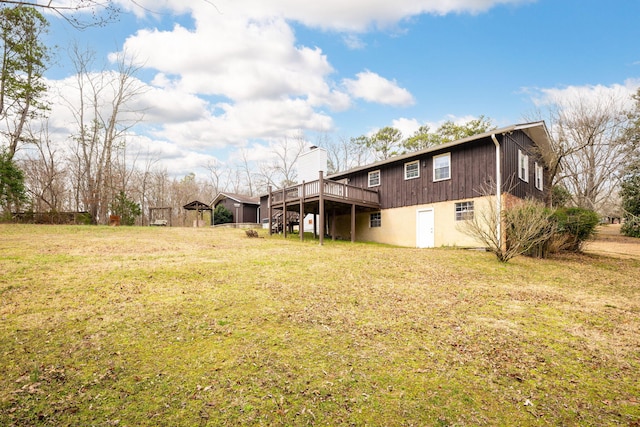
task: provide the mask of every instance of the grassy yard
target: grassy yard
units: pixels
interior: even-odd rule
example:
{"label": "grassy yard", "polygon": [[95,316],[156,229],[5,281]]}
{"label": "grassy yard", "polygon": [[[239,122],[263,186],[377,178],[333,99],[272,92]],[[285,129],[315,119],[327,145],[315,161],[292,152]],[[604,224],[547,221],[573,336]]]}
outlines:
{"label": "grassy yard", "polygon": [[131,228],[0,225],[0,426],[44,425],[121,426],[273,425],[470,426],[529,425],[640,426],[640,260],[586,255],[543,260],[516,258],[505,266],[488,253],[447,249],[422,250],[327,241],[325,246],[278,237],[250,239],[240,230],[173,228]]}

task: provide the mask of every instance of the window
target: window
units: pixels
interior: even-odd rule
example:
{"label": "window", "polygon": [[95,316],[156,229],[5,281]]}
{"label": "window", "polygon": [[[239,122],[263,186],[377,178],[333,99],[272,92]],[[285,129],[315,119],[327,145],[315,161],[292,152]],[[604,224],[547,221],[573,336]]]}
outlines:
{"label": "window", "polygon": [[376,170],[378,171],[373,171],[368,173],[368,187],[380,186],[380,170]]}
{"label": "window", "polygon": [[451,161],[450,152],[445,154],[436,156],[433,157],[433,180],[437,181],[449,179],[451,178]]}
{"label": "window", "polygon": [[469,220],[473,219],[474,215],[474,201],[469,201],[465,202],[455,203],[455,221]]}
{"label": "window", "polygon": [[539,165],[536,161],[534,172],[535,186],[538,190],[543,191],[543,185],[544,177],[543,179],[544,174],[544,170],[542,165]]}
{"label": "window", "polygon": [[525,182],[529,182],[529,156],[524,153],[520,150],[518,152],[518,165],[519,163],[518,172],[518,176],[521,180]]}
{"label": "window", "polygon": [[371,213],[370,216],[370,227],[372,228],[377,227],[381,227],[381,213],[379,212],[375,212],[377,213]]}
{"label": "window", "polygon": [[405,180],[417,178],[420,176],[419,164],[420,164],[419,160],[415,160],[417,161],[409,162],[404,164],[404,170]]}

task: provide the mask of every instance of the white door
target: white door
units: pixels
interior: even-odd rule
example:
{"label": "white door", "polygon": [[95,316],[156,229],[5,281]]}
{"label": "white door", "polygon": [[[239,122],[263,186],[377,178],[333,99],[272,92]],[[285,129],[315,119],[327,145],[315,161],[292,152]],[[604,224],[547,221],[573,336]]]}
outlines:
{"label": "white door", "polygon": [[417,220],[416,229],[417,233],[416,238],[417,248],[431,248],[435,246],[434,227],[434,209],[417,210]]}

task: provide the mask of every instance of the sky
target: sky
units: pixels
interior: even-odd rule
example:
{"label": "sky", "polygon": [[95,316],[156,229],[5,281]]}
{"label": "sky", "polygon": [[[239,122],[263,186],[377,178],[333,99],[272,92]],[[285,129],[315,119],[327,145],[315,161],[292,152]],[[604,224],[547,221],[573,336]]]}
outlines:
{"label": "sky", "polygon": [[94,71],[105,72],[116,67],[116,58],[123,55],[139,69],[135,76],[142,90],[134,102],[136,110],[145,112],[143,120],[130,129],[127,139],[132,149],[153,157],[174,176],[202,173],[207,163],[215,161],[232,166],[242,153],[257,161],[269,157],[280,140],[303,136],[310,146],[322,140],[337,140],[371,133],[387,125],[399,128],[407,138],[422,124],[434,129],[446,120],[461,122],[483,115],[499,127],[528,121],[550,102],[580,93],[596,97],[613,91],[629,98],[640,85],[640,0],[624,0],[326,0],[319,2],[292,0],[116,0],[123,12],[106,25],[77,30],[55,15],[47,15],[51,25],[47,42],[56,46],[54,60],[46,74],[53,104],[50,120],[51,131],[62,140],[74,132],[72,112],[74,68],[69,56],[72,44],[94,52]]}

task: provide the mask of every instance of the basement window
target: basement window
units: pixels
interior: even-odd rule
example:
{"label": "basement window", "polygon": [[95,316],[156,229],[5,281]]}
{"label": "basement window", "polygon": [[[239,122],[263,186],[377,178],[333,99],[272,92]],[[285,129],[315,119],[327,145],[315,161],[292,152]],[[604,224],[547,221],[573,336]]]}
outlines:
{"label": "basement window", "polygon": [[371,213],[370,216],[370,227],[372,228],[377,227],[381,227],[381,213],[379,212],[375,212],[377,213]]}
{"label": "basement window", "polygon": [[468,201],[466,202],[455,203],[455,221],[472,220],[474,217],[474,201]]}

